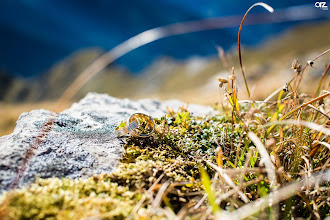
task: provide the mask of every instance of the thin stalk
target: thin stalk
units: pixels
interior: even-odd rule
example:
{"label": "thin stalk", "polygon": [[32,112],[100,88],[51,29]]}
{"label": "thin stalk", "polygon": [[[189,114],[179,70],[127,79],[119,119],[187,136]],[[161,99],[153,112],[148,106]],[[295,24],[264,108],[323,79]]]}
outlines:
{"label": "thin stalk", "polygon": [[328,71],[329,71],[330,67],[330,64],[328,64],[327,67],[326,67],[324,72],[321,78],[316,92],[315,96],[319,95],[321,88],[322,83],[324,80],[326,76]]}
{"label": "thin stalk", "polygon": [[267,10],[272,13],[274,12],[274,9],[272,7],[265,3],[260,2],[252,5],[246,12],[241,22],[238,33],[238,52],[240,65],[245,84],[249,99],[251,99],[251,97],[247,82],[244,70],[243,69],[242,59],[241,52],[241,42],[240,44],[241,38],[241,33],[242,27],[246,18],[247,15],[251,9],[258,5],[263,7]]}
{"label": "thin stalk", "polygon": [[[203,20],[186,22],[177,23],[151,29],[134,36],[118,45],[98,58],[83,71],[79,75],[61,95],[54,107],[55,111],[62,109],[65,104],[76,95],[79,90],[91,79],[99,73],[103,69],[119,58],[132,51],[146,44],[171,36],[209,30],[220,29],[238,26],[241,20],[241,16],[235,16],[231,16],[218,18],[212,18]],[[291,21],[314,19],[322,17],[319,13],[311,13],[311,8],[302,7],[298,9],[302,12],[296,16],[287,16],[292,14],[292,8],[290,8],[278,10],[277,13],[271,16],[267,16],[263,13],[251,15],[245,25],[250,25],[270,23],[279,23]],[[272,8],[266,4],[262,3],[256,3],[265,7],[272,12]],[[297,6],[293,7],[297,10]]]}
{"label": "thin stalk", "polygon": [[310,62],[313,62],[322,56],[330,51],[330,49],[327,50],[317,56],[306,64],[304,68],[302,69],[298,83],[295,88],[296,90],[297,91],[301,82],[303,74],[305,70],[309,65]]}
{"label": "thin stalk", "polygon": [[314,102],[322,99],[330,95],[330,92],[328,92],[323,95],[311,100],[308,102],[304,103],[298,107],[294,109],[279,119],[279,121],[281,121],[293,113],[302,108]]}

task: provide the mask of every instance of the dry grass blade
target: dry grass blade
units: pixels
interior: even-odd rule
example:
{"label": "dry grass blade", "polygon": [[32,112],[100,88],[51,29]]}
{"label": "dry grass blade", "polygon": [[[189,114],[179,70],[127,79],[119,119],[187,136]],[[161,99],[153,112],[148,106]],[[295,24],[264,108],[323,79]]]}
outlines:
{"label": "dry grass blade", "polygon": [[174,213],[172,209],[168,207],[164,207],[164,209],[162,209],[163,213],[166,215],[167,219],[179,220],[183,218],[178,217],[180,216],[178,214],[178,216]]}
{"label": "dry grass blade", "polygon": [[305,103],[304,103],[291,111],[282,117],[280,118],[280,122],[281,121],[293,113],[302,108],[312,103],[320,100],[325,98],[330,95],[330,92],[326,92],[326,93],[320,96]]}
{"label": "dry grass blade", "polygon": [[250,168],[244,167],[243,168],[231,169],[227,169],[223,170],[227,175],[232,176],[238,175],[240,174],[253,173],[257,172],[260,173],[265,171],[265,170],[259,167],[254,168]]}
{"label": "dry grass blade", "polygon": [[243,18],[240,25],[238,33],[238,52],[240,65],[244,80],[244,81],[247,91],[249,99],[251,99],[251,97],[249,89],[247,83],[245,74],[242,63],[241,50],[241,43],[240,45],[241,37],[241,30],[247,15],[251,9],[258,5],[263,7],[267,10],[272,13],[274,12],[274,9],[272,7],[265,3],[259,2],[254,4],[248,9]]}
{"label": "dry grass blade", "polygon": [[229,69],[228,61],[227,60],[224,49],[222,47],[218,46],[216,47],[218,52],[218,57],[221,61],[225,68]]}
{"label": "dry grass blade", "polygon": [[261,157],[264,162],[266,169],[267,174],[271,184],[271,188],[273,189],[277,187],[276,171],[274,166],[268,153],[264,146],[260,140],[253,132],[250,132],[249,131],[248,136],[256,146],[260,153]]}
{"label": "dry grass blade", "polygon": [[208,165],[209,165],[219,173],[227,183],[230,186],[239,194],[242,200],[246,203],[250,202],[249,201],[249,200],[245,194],[241,191],[239,189],[237,186],[231,179],[223,170],[223,169],[219,167],[208,161],[206,161]]}
{"label": "dry grass blade", "polygon": [[272,98],[278,93],[283,90],[283,87],[281,87],[276,90],[265,99],[264,102],[267,102]]}
{"label": "dry grass blade", "polygon": [[322,83],[323,83],[328,72],[330,68],[330,64],[329,63],[326,67],[324,72],[323,73],[321,78],[317,89],[316,94],[315,96],[319,95],[319,93],[321,89]]}
{"label": "dry grass blade", "polygon": [[325,113],[323,112],[319,109],[318,109],[312,105],[310,104],[308,104],[308,108],[309,107],[313,109],[321,114],[327,118],[329,119],[327,120],[330,120],[330,116],[329,116]]}
{"label": "dry grass blade", "polygon": [[139,209],[140,208],[147,197],[147,195],[151,193],[154,188],[164,176],[165,174],[163,173],[162,175],[158,177],[158,178],[148,190],[143,196],[136,206],[134,208],[130,214],[127,218],[127,220],[128,220],[132,219],[135,214]]}
{"label": "dry grass blade", "polygon": [[275,204],[280,202],[293,196],[302,191],[304,187],[308,184],[314,184],[317,182],[323,183],[322,182],[330,181],[330,170],[327,170],[325,173],[313,175],[309,178],[304,178],[301,182],[293,183],[276,191],[272,192],[268,195],[244,206],[231,213],[225,212],[220,213],[217,215],[217,219],[222,220],[244,219],[269,207],[269,203]]}
{"label": "dry grass blade", "polygon": [[[308,160],[306,156],[302,156],[301,159],[303,159],[305,162],[305,169],[304,167],[306,174],[307,172],[307,177],[310,178],[312,174],[312,170],[310,165],[310,161]],[[307,185],[306,194],[310,193],[309,192],[310,185],[308,181],[306,184]]]}
{"label": "dry grass blade", "polygon": [[170,184],[170,181],[169,180],[167,181],[163,184],[162,185],[159,190],[156,196],[154,201],[152,203],[152,207],[155,208],[159,207],[161,203],[161,202],[166,190]]}
{"label": "dry grass blade", "polygon": [[327,50],[320,54],[318,56],[311,60],[312,62],[316,60],[322,56],[330,51],[330,49]]}
{"label": "dry grass blade", "polygon": [[283,120],[285,121],[272,122],[264,125],[260,128],[269,127],[267,126],[282,125],[290,124],[297,125],[302,125],[309,128],[323,133],[327,135],[330,135],[330,129],[324,127],[318,124],[311,122],[304,121],[288,120]]}
{"label": "dry grass blade", "polygon": [[[283,87],[281,87],[279,88],[269,95],[264,101],[265,102],[267,102],[272,98],[278,93],[283,90]],[[287,83],[289,84],[296,78],[294,77]]]}
{"label": "dry grass blade", "polygon": [[155,41],[166,37],[171,36],[207,30],[217,29],[235,26],[239,24],[240,16],[227,16],[229,17],[215,18],[202,20],[189,22],[182,22],[155,28],[145,31],[129,39],[118,45],[97,59],[82,72],[74,81],[64,92],[55,105],[55,109],[61,108],[68,100],[72,99],[77,92],[93,77],[100,72],[100,71],[113,62],[124,55],[142,46]]}
{"label": "dry grass blade", "polygon": [[195,208],[195,210],[199,208],[206,199],[207,197],[206,193],[193,208],[194,210]]}
{"label": "dry grass blade", "polygon": [[[288,113],[279,119],[279,121],[280,122],[273,122],[266,124],[263,126],[262,127],[268,126],[271,125],[269,129],[267,130],[266,134],[268,135],[274,128],[276,124],[282,124],[280,121],[281,121],[293,113],[303,108],[304,107],[309,105],[314,102],[322,100],[328,96],[330,95],[330,92],[326,91],[325,90],[325,94],[322,95],[307,102],[299,106],[292,110]],[[304,125],[308,127],[311,126],[317,128],[321,126],[311,122],[303,122],[301,123],[305,123],[301,125]],[[300,123],[293,120],[287,120],[287,123],[292,124],[299,124]],[[329,131],[322,129],[322,127],[318,129],[324,130],[326,133]]]}
{"label": "dry grass blade", "polygon": [[[221,201],[226,199],[235,194],[236,192],[236,190],[234,189],[232,189],[230,190],[225,193],[218,196],[216,201],[218,205]],[[263,180],[262,176],[261,179],[259,176],[259,178],[252,180],[243,184],[244,185],[239,186],[240,189],[244,189],[244,187],[248,187],[249,186],[257,183]]]}
{"label": "dry grass blade", "polygon": [[[220,29],[222,28],[235,27],[239,25],[241,20],[241,16],[227,16],[229,17],[213,18],[196,21],[186,22],[182,22],[151,29],[141,33],[125,41],[103,55],[96,60],[83,71],[63,93],[55,105],[55,110],[61,109],[69,100],[73,98],[80,89],[92,78],[107,66],[119,58],[135,49],[152,42],[158,40],[171,36],[207,30]],[[301,8],[302,13],[295,17],[287,16],[293,10],[290,8],[279,10],[277,14],[271,17],[261,16],[257,14],[249,16],[249,21],[247,25],[267,23],[279,23],[281,22],[302,20],[318,18],[319,14],[311,13],[310,9]],[[256,5],[260,5],[266,8],[267,10],[272,12],[273,10],[270,6],[264,3],[256,3],[253,7]]]}
{"label": "dry grass blade", "polygon": [[318,142],[317,140],[312,143],[314,144],[315,143],[320,144],[328,148],[329,152],[330,150],[330,144],[325,142],[319,141]]}

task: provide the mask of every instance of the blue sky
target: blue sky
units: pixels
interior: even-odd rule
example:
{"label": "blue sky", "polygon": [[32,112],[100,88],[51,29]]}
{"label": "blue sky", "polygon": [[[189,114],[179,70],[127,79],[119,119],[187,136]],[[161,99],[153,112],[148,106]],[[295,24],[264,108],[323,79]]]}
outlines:
{"label": "blue sky", "polygon": [[[78,50],[93,47],[97,47],[107,51],[131,37],[141,32],[155,27],[178,22],[233,15],[243,15],[249,6],[256,1],[243,1],[233,0],[229,1],[213,0],[160,0],[156,1],[150,0],[130,0],[120,1],[98,0],[93,1],[81,0],[1,0],[0,5],[0,49],[0,68],[14,74],[29,76],[41,74],[57,62],[63,59]],[[220,30],[209,31],[173,37],[156,42],[138,49],[118,60],[117,64],[126,67],[134,72],[138,72],[160,56],[169,56],[179,59],[184,59],[194,55],[205,56],[214,56],[216,52],[215,46],[220,45],[227,49],[231,48],[237,41],[237,27]],[[287,29],[298,23],[288,22],[274,25],[267,24],[244,28],[242,43],[248,45],[254,45],[262,41],[270,35]],[[265,2],[273,6],[275,10],[301,4],[314,8],[314,1],[301,0],[297,1],[285,1],[271,0]],[[266,11],[260,7],[253,9],[250,14]]]}

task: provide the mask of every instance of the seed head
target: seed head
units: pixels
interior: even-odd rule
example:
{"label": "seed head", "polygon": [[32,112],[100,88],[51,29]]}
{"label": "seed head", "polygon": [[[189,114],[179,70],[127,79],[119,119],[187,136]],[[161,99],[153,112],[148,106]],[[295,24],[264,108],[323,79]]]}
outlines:
{"label": "seed head", "polygon": [[292,67],[290,68],[294,69],[298,69],[296,68],[300,65],[299,64],[298,60],[294,60],[292,63]]}
{"label": "seed head", "polygon": [[223,84],[228,83],[228,80],[224,79],[220,77],[217,78],[217,79],[220,83],[219,82],[219,87],[222,88]]}
{"label": "seed head", "polygon": [[302,70],[302,65],[300,64],[299,63],[297,60],[294,60],[292,63],[292,67],[291,68],[295,70],[299,75]]}
{"label": "seed head", "polygon": [[236,76],[235,75],[231,75],[227,78],[230,78],[228,79],[232,81],[236,80]]}
{"label": "seed head", "polygon": [[307,63],[309,66],[313,67],[314,63],[312,60],[308,60]]}
{"label": "seed head", "polygon": [[288,83],[285,83],[284,87],[283,85],[283,90],[284,92],[288,92],[289,91],[289,87]]}

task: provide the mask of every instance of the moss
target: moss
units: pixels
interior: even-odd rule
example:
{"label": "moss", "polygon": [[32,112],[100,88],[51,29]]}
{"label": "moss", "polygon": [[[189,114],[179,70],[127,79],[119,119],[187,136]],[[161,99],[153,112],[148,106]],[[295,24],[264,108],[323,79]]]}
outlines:
{"label": "moss", "polygon": [[[185,161],[178,161],[174,167],[171,162],[154,161],[150,160],[146,161],[141,160],[134,163],[124,163],[120,165],[116,171],[108,175],[94,176],[88,179],[80,179],[76,180],[52,178],[48,179],[37,179],[36,182],[29,186],[14,190],[4,195],[2,199],[7,199],[6,218],[11,219],[77,219],[89,217],[99,217],[103,219],[125,219],[156,179],[163,173],[165,174],[164,180],[168,179],[174,182],[193,182],[193,178],[182,169],[185,165]],[[179,187],[182,192],[189,192],[200,191],[201,188],[199,183],[192,183],[192,185]],[[180,199],[175,195],[171,195],[169,200]]]}
{"label": "moss", "polygon": [[120,186],[116,183],[111,181],[107,178],[98,177],[96,178],[82,179],[76,180],[52,178],[43,180],[39,179],[31,185],[22,189],[18,189],[13,191],[8,194],[9,202],[7,208],[7,218],[12,219],[67,219],[71,218],[75,219],[79,219],[83,217],[98,216],[111,219],[114,217],[121,219],[125,218],[128,212],[132,210],[137,201],[141,196],[139,193],[131,194],[126,186]]}
{"label": "moss", "polygon": [[[202,129],[210,126],[206,119],[205,124],[201,123],[202,118],[191,119],[188,112],[180,113],[175,117],[167,119],[171,128],[171,133],[166,135],[157,134],[148,138],[129,137],[125,146],[126,152],[123,158],[122,162],[114,172],[108,175],[94,176],[88,179],[80,179],[76,180],[52,178],[48,179],[39,179],[29,186],[14,190],[3,196],[7,201],[7,218],[12,219],[75,219],[95,216],[107,219],[125,219],[141,198],[160,175],[165,174],[160,183],[167,181],[184,184],[174,184],[167,197],[169,203],[178,203],[172,208],[179,210],[195,196],[194,192],[200,192],[202,187],[199,181],[194,180],[199,177],[198,165],[201,157],[196,157],[196,153],[203,155],[213,155],[209,151],[215,148],[215,145],[208,145],[202,142],[193,147],[193,142],[205,140],[210,135]],[[157,124],[161,124],[166,119],[155,120]],[[192,147],[196,150],[197,146],[201,151],[192,151]],[[196,133],[197,128],[202,130]]]}

